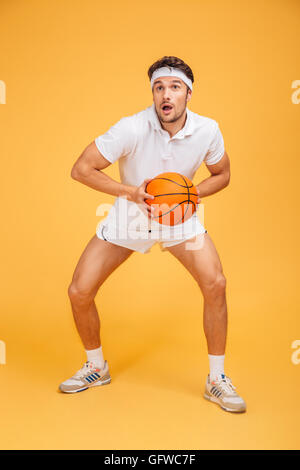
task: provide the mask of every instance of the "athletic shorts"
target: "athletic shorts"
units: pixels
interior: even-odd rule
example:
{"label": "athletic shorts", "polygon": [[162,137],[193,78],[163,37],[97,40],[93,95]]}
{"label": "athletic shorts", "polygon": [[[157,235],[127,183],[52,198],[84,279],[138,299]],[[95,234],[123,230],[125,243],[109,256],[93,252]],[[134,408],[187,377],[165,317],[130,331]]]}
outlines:
{"label": "athletic shorts", "polygon": [[[137,230],[126,229],[117,224],[115,220],[111,220],[111,218],[107,217],[98,225],[96,232],[99,239],[145,254],[150,252],[150,250],[155,243],[158,243],[162,251],[166,251],[167,246],[168,247],[174,246],[192,238],[199,234],[207,233],[207,231],[201,223],[196,213],[192,217],[182,224],[170,227],[160,224],[160,227],[155,229],[147,229]],[[191,250],[193,244],[191,242]]]}

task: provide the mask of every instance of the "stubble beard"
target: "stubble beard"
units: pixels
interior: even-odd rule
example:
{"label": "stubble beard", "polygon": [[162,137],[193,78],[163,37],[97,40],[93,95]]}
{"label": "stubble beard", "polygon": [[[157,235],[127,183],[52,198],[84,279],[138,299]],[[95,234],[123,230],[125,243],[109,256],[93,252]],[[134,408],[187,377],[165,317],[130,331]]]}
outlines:
{"label": "stubble beard", "polygon": [[160,121],[164,123],[171,123],[175,122],[181,118],[185,111],[187,103],[187,101],[186,100],[185,107],[182,112],[178,115],[178,114],[174,116],[176,117],[169,119],[166,117],[166,119],[161,113],[160,117]]}

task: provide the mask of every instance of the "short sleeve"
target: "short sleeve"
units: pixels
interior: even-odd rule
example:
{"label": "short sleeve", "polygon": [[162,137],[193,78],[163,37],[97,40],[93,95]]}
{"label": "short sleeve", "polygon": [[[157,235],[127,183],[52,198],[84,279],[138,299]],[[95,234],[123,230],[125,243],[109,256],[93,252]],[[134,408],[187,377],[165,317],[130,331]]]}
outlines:
{"label": "short sleeve", "polygon": [[220,131],[218,123],[216,123],[216,129],[214,133],[213,137],[208,150],[205,156],[204,160],[207,165],[211,165],[215,164],[220,161],[225,152],[224,143],[223,137],[221,131]]}
{"label": "short sleeve", "polygon": [[109,130],[104,134],[99,136],[95,139],[95,143],[98,149],[105,158],[112,163],[116,162],[120,157],[127,156],[131,152],[135,145],[136,135],[135,129],[135,125],[131,117],[124,117],[115,124],[109,128]]}

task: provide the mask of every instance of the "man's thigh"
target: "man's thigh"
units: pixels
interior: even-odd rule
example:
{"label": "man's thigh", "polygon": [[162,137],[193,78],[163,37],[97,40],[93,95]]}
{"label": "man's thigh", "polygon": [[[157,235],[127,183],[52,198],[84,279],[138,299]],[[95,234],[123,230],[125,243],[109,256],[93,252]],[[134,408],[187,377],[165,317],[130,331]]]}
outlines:
{"label": "man's thigh", "polygon": [[89,242],[80,257],[74,272],[71,285],[84,294],[96,294],[99,288],[108,276],[130,256],[134,251],[124,247],[116,245],[98,238],[96,233]]}
{"label": "man's thigh", "polygon": [[217,281],[218,276],[223,275],[223,271],[221,262],[219,256],[212,240],[208,233],[205,233],[196,235],[196,236],[181,243],[170,247],[166,247],[166,250],[176,257],[191,274],[201,288],[208,287]]}

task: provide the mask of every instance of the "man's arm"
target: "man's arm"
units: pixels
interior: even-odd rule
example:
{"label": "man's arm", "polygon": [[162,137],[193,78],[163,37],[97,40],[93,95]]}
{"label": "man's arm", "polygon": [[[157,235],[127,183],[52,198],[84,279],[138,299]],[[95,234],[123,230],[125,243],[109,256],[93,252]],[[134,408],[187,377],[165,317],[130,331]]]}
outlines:
{"label": "man's arm", "polygon": [[71,173],[71,177],[76,180],[96,190],[115,196],[126,196],[129,201],[137,187],[133,186],[125,185],[114,180],[103,172],[101,171],[111,164],[99,151],[94,141],[87,146],[73,166]]}
{"label": "man's arm", "polygon": [[200,199],[215,193],[228,186],[230,179],[230,163],[228,155],[225,150],[222,158],[218,163],[211,165],[206,165],[211,174],[211,176],[204,180],[196,186],[198,193]]}
{"label": "man's arm", "polygon": [[83,152],[73,166],[71,173],[72,178],[96,190],[115,196],[120,197],[122,196],[127,198],[127,200],[134,202],[139,205],[146,215],[150,218],[154,209],[145,202],[146,198],[154,199],[154,197],[145,191],[146,186],[150,179],[145,179],[143,183],[139,186],[125,185],[114,180],[100,170],[102,170],[111,164],[101,153],[98,149],[94,141],[83,151]]}

